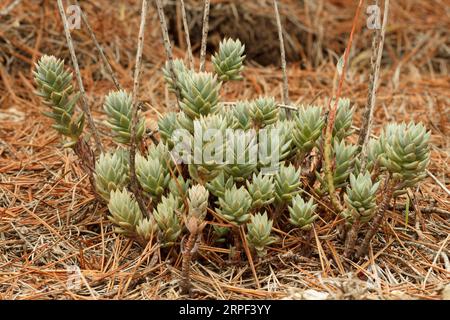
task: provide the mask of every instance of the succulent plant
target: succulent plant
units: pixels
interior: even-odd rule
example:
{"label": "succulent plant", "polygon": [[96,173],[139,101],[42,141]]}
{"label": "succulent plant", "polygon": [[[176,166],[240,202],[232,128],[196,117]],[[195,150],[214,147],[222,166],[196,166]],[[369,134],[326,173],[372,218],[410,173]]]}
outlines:
{"label": "succulent plant", "polygon": [[227,235],[230,233],[230,228],[226,227],[219,226],[217,225],[213,225],[213,227],[214,241],[217,243],[222,243],[226,242],[227,238],[226,240]]}
{"label": "succulent plant", "polygon": [[177,114],[176,123],[179,128],[187,130],[190,134],[194,134],[194,121],[188,116],[183,112],[181,112]]}
{"label": "succulent plant", "polygon": [[209,191],[212,194],[218,198],[223,197],[224,197],[225,191],[226,189],[230,189],[234,186],[234,181],[232,177],[225,176],[225,175],[224,171],[221,171],[218,175],[218,176],[213,179],[207,183],[206,182],[206,187]]}
{"label": "succulent plant", "polygon": [[[335,158],[335,167],[333,171],[333,180],[335,188],[341,188],[347,185],[348,178],[353,169],[353,165],[355,161],[355,155],[357,150],[357,146],[349,144],[347,145],[342,141],[334,140],[334,146],[333,151]],[[316,171],[316,175],[321,183],[323,188],[326,184],[326,180],[325,182]]]}
{"label": "succulent plant", "polygon": [[79,97],[79,92],[73,95],[72,74],[69,70],[64,69],[64,61],[51,56],[43,55],[36,65],[36,71],[33,72],[35,82],[37,86],[37,95],[43,99],[44,103],[50,107],[51,111],[42,113],[55,121],[52,127],[60,133],[69,138],[69,141],[65,143],[64,147],[73,147],[77,142],[84,128],[84,113],[80,113],[79,117],[74,117],[74,109]]}
{"label": "succulent plant", "polygon": [[113,153],[102,153],[96,163],[94,175],[97,193],[105,200],[109,202],[111,191],[122,190],[129,182],[128,152],[122,149],[118,149]]}
{"label": "succulent plant", "polygon": [[265,175],[259,173],[258,175],[254,174],[253,175],[251,182],[247,180],[246,183],[248,192],[252,198],[252,209],[256,210],[267,206],[273,202],[275,198],[273,176]]}
{"label": "succulent plant", "polygon": [[[412,186],[425,177],[425,170],[430,158],[430,151],[429,144],[430,132],[427,132],[425,128],[422,124],[416,124],[411,122],[408,124],[403,123],[387,129],[382,137],[383,156],[381,158],[381,163],[392,175],[394,179],[401,182],[399,188],[402,189]],[[391,134],[387,130],[392,130]]]}
{"label": "succulent plant", "polygon": [[219,91],[222,83],[217,80],[217,76],[213,76],[211,73],[203,72],[196,73],[192,72],[190,73],[180,73],[179,78],[182,83],[185,83],[185,87],[181,87],[182,93],[182,98],[180,102],[180,106],[183,112],[192,120],[200,118],[201,115],[205,116],[216,111],[216,108],[218,104],[219,96]]}
{"label": "succulent plant", "polygon": [[275,201],[278,203],[291,203],[292,199],[300,192],[299,188],[301,183],[300,178],[300,169],[296,170],[292,164],[288,166],[280,166],[279,170],[275,176]]}
{"label": "succulent plant", "polygon": [[172,178],[169,183],[168,188],[169,188],[169,192],[180,199],[182,199],[186,195],[188,190],[191,183],[190,179],[185,180],[182,175],[181,175],[176,178]]}
{"label": "succulent plant", "polygon": [[265,256],[267,252],[266,247],[275,242],[277,238],[271,236],[271,232],[273,221],[268,219],[267,213],[265,212],[262,214],[258,213],[251,217],[251,221],[247,225],[247,239],[249,244],[256,252],[259,257]]}
{"label": "succulent plant", "polygon": [[153,144],[148,147],[147,156],[148,159],[158,159],[162,165],[166,168],[165,169],[169,170],[169,168],[174,171],[175,165],[175,164],[171,156],[168,146],[162,142],[157,143],[159,144]]}
{"label": "succulent plant", "polygon": [[[185,74],[189,73],[187,68],[184,63],[182,59],[174,59],[173,62],[173,67],[177,82],[177,86],[181,89],[180,90],[185,87],[185,82],[184,84],[183,80],[186,77],[180,77],[181,74]],[[176,91],[176,87],[173,81],[171,74],[169,61],[166,61],[166,62],[162,70],[164,78],[167,84],[169,89],[172,93]]]}
{"label": "succulent plant", "polygon": [[146,158],[138,154],[136,156],[136,175],[139,182],[143,190],[151,196],[153,200],[158,200],[168,186],[170,178],[170,174],[167,169],[164,163],[163,163],[157,158]]}
{"label": "succulent plant", "polygon": [[276,124],[270,125],[264,130],[260,130],[258,134],[258,169],[260,170],[264,168],[270,169],[274,166],[276,167],[272,169],[278,169],[278,165],[288,158],[292,155],[292,138],[290,127],[291,129],[292,122],[286,121],[280,121]]}
{"label": "succulent plant", "polygon": [[322,112],[322,108],[317,106],[302,106],[294,116],[295,125],[292,133],[293,137],[293,141],[294,145],[298,148],[298,152],[304,154],[309,152],[315,147],[318,140],[322,133],[322,129],[324,124],[324,120],[321,114]]}
{"label": "succulent plant", "polygon": [[150,241],[153,235],[154,237],[157,233],[157,225],[153,217],[149,218],[144,218],[138,222],[137,226],[136,227],[136,233],[138,237],[145,241]]}
{"label": "succulent plant", "polygon": [[199,120],[194,121],[195,132],[194,135],[194,148],[193,157],[188,167],[191,177],[200,183],[203,184],[215,178],[221,171],[224,165],[224,134],[227,127],[226,119],[222,115],[216,114],[205,117],[201,116]]}
{"label": "succulent plant", "polygon": [[255,100],[251,101],[249,113],[253,123],[256,128],[262,128],[268,125],[273,124],[278,120],[278,114],[279,110],[275,101],[273,97],[260,97]]}
{"label": "succulent plant", "polygon": [[376,195],[380,182],[372,183],[371,176],[367,170],[364,174],[360,174],[356,177],[352,173],[350,176],[350,184],[344,197],[347,206],[353,219],[358,219],[364,223],[370,221],[375,213],[377,208],[376,203]]}
{"label": "succulent plant", "polygon": [[317,205],[316,203],[315,205],[312,197],[308,202],[305,202],[301,196],[299,194],[293,198],[292,203],[288,208],[290,214],[289,221],[292,225],[296,226],[303,230],[311,230],[313,223],[318,216],[315,212]]}
{"label": "succulent plant", "polygon": [[108,204],[108,208],[111,214],[108,218],[116,225],[115,232],[121,234],[128,236],[132,236],[135,234],[136,228],[140,221],[142,220],[143,216],[136,201],[126,189],[116,190],[111,192],[110,199]]}
{"label": "succulent plant", "polygon": [[344,99],[340,98],[338,102],[338,107],[337,111],[334,125],[333,130],[333,137],[340,141],[353,133],[352,123],[354,108],[350,108],[350,99]]}
{"label": "succulent plant", "polygon": [[216,73],[221,81],[238,80],[242,79],[240,74],[243,69],[243,61],[245,57],[244,53],[245,47],[239,40],[234,40],[230,38],[221,41],[219,45],[219,50],[211,59]]}
{"label": "succulent plant", "polygon": [[224,166],[224,170],[227,175],[232,177],[237,182],[243,182],[256,170],[257,164],[257,156],[258,146],[256,142],[256,137],[253,131],[244,132],[244,131],[237,130],[228,135],[226,141],[226,165]]}
{"label": "succulent plant", "polygon": [[249,114],[251,105],[248,101],[238,101],[233,109],[233,117],[231,126],[233,129],[237,129],[248,130],[252,127],[252,121]]}
{"label": "succulent plant", "polygon": [[162,141],[168,145],[170,149],[173,148],[174,144],[173,139],[172,141],[173,136],[173,132],[178,128],[177,119],[177,114],[173,112],[170,112],[158,117],[158,130]]}
{"label": "succulent plant", "polygon": [[[113,139],[120,143],[126,144],[130,143],[132,115],[132,96],[122,89],[121,91],[111,92],[106,96],[105,103],[103,107],[105,112],[108,116],[106,123],[109,128],[114,132]],[[136,137],[138,141],[141,139],[145,131],[145,118],[138,115],[138,121],[136,129]]]}
{"label": "succulent plant", "polygon": [[188,195],[189,211],[188,215],[196,218],[201,221],[205,219],[207,212],[209,193],[205,187],[201,185],[193,185],[188,191]]}
{"label": "succulent plant", "polygon": [[249,210],[252,203],[252,199],[247,190],[243,186],[238,189],[235,185],[230,189],[226,189],[223,197],[219,198],[219,207],[217,210],[218,213],[222,218],[235,225],[241,225],[247,222],[250,218]]}
{"label": "succulent plant", "polygon": [[183,207],[178,199],[174,195],[170,194],[167,197],[163,196],[161,200],[153,211],[153,216],[158,226],[159,232],[159,236],[164,245],[167,246],[171,245],[177,240],[180,235],[182,231],[182,225],[179,218],[179,214],[183,211]]}
{"label": "succulent plant", "polygon": [[[375,167],[375,165],[381,166],[380,159],[384,152],[383,151],[380,139],[373,139],[373,138],[368,141],[367,146],[367,160],[366,167],[367,171],[372,172]],[[355,158],[355,171],[354,169],[355,174],[358,174],[361,170],[361,163],[360,158]]]}

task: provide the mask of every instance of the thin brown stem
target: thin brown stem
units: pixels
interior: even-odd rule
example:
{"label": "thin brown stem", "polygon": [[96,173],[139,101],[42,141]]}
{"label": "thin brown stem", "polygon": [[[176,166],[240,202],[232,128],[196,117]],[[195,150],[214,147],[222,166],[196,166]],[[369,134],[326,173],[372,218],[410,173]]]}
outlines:
{"label": "thin brown stem", "polygon": [[139,86],[140,72],[142,60],[142,54],[143,50],[146,19],[148,8],[147,0],[142,1],[141,19],[138,40],[138,46],[136,56],[132,97],[132,115],[131,128],[130,161],[130,172],[131,188],[142,213],[143,215],[148,215],[142,192],[137,180],[135,164],[136,150],[138,142],[136,133],[138,116],[139,105],[137,101],[138,92]]}
{"label": "thin brown stem", "polygon": [[385,213],[388,208],[394,192],[395,190],[395,186],[394,182],[390,176],[387,176],[385,183],[385,186],[383,192],[383,196],[382,200],[378,206],[377,212],[363,241],[357,252],[357,258],[361,257],[366,254],[370,243],[372,239],[375,235],[379,228],[384,217]]}
{"label": "thin brown stem", "polygon": [[[86,15],[83,10],[79,10],[81,11],[81,17],[87,28],[89,34],[94,43],[94,44],[99,52],[101,58],[103,63],[113,82],[117,89],[118,90],[122,90],[122,87],[119,82],[114,72],[108,59],[104,53],[104,51],[97,39],[93,30],[90,25]],[[74,1],[81,9],[81,7],[78,0]]]}
{"label": "thin brown stem", "polygon": [[62,0],[57,0],[57,3],[59,11],[63,24],[67,42],[72,62],[75,72],[81,97],[82,103],[82,109],[86,116],[88,123],[93,134],[97,149],[101,152],[103,152],[103,147],[97,130],[94,122],[92,116],[87,100],[85,91],[76,55],[67,19],[62,2]]}
{"label": "thin brown stem", "polygon": [[335,191],[332,168],[332,134],[336,115],[339,98],[343,84],[350,51],[357,22],[362,4],[363,0],[360,0],[355,14],[349,40],[344,55],[344,61],[341,74],[340,76],[338,88],[333,107],[331,107],[331,97],[329,103],[329,112],[327,122],[325,129],[325,136],[323,146],[323,155],[325,167],[324,168],[326,182],[331,202],[335,210],[338,212],[342,212],[342,207]]}
{"label": "thin brown stem", "polygon": [[196,232],[191,232],[188,237],[188,239],[184,247],[183,257],[182,264],[182,275],[181,288],[183,293],[185,294],[189,294],[191,290],[190,267],[192,255],[193,248],[197,239],[197,235]]}
{"label": "thin brown stem", "polygon": [[171,44],[164,12],[163,7],[161,0],[155,0],[156,5],[160,22],[161,29],[163,37],[163,41],[166,53],[167,58],[169,63],[169,70],[171,78],[176,88],[175,92],[178,106],[181,98],[180,87],[179,89],[177,78],[175,72],[173,58],[172,48]]}
{"label": "thin brown stem", "polygon": [[189,28],[187,20],[186,10],[184,0],[180,0],[181,4],[181,8],[183,24],[185,33],[187,48],[188,55],[189,67],[192,71],[194,68],[194,59],[193,57],[191,44],[189,32]]}
{"label": "thin brown stem", "polygon": [[209,16],[210,4],[210,0],[205,0],[204,3],[203,19],[202,30],[201,50],[200,51],[200,65],[199,70],[203,72],[204,70],[205,72],[206,49],[207,45],[207,39],[209,28]]}
{"label": "thin brown stem", "polygon": [[[371,132],[371,128],[373,119],[373,115],[376,101],[376,94],[382,56],[389,9],[389,0],[385,0],[383,21],[381,31],[377,28],[374,33],[372,45],[372,55],[371,62],[372,70],[370,78],[368,99],[366,105],[363,115],[363,121],[360,132],[358,143],[361,149],[361,172],[364,172],[367,162],[367,146]],[[378,0],[375,3],[378,4]]]}
{"label": "thin brown stem", "polygon": [[286,58],[284,42],[283,35],[283,31],[281,23],[280,15],[279,13],[277,0],[273,0],[273,2],[275,14],[277,25],[279,41],[280,49],[280,54],[283,82],[283,102],[286,106],[290,104],[289,94],[288,79],[287,75]]}
{"label": "thin brown stem", "polygon": [[350,257],[353,252],[356,242],[361,222],[359,218],[355,218],[349,232],[347,234],[346,238],[344,254],[346,258]]}

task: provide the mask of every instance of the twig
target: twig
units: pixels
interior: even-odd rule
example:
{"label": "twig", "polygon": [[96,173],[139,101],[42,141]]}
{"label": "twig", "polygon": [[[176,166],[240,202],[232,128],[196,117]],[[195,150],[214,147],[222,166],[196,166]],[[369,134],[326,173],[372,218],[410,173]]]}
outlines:
{"label": "twig", "polygon": [[174,66],[172,49],[168,31],[167,25],[161,0],[155,0],[156,4],[162,32],[164,45],[167,57],[169,64],[169,69],[171,78],[176,88],[175,92],[178,106],[181,98],[180,89],[177,83],[177,78],[175,72]]}
{"label": "twig", "polygon": [[95,140],[97,148],[100,152],[103,152],[103,149],[99,134],[95,126],[87,100],[86,95],[83,84],[79,67],[74,48],[69,28],[67,19],[62,2],[62,0],[58,0],[57,2],[59,10],[62,20],[66,37],[67,42],[71,57],[76,76],[81,96],[83,112],[86,114],[87,119]]}
{"label": "twig", "polygon": [[122,90],[122,87],[117,79],[109,61],[105,54],[103,49],[99,43],[96,37],[94,32],[91,27],[89,23],[86,15],[82,9],[81,11],[81,7],[78,0],[74,1],[80,8],[81,13],[81,17],[87,28],[88,32],[96,47],[99,52],[100,56],[107,71],[111,77],[112,80],[117,89],[118,90]]}
{"label": "twig", "polygon": [[0,16],[4,16],[8,15],[10,11],[11,11],[22,1],[20,0],[16,0],[11,3],[5,8],[1,11],[0,12]]}
{"label": "twig", "polygon": [[186,294],[190,294],[191,290],[190,270],[190,266],[192,257],[195,252],[195,245],[198,239],[201,234],[201,230],[203,229],[204,225],[199,225],[199,220],[193,217],[187,221],[186,226],[189,232],[188,240],[187,240],[186,244],[182,253],[182,277],[181,286],[182,292]]}
{"label": "twig", "polygon": [[336,195],[332,171],[331,147],[332,143],[332,134],[336,115],[339,97],[342,89],[349,55],[357,22],[362,4],[363,0],[360,0],[354,17],[351,31],[349,41],[344,54],[344,62],[341,75],[340,76],[338,88],[333,107],[331,107],[331,97],[329,103],[329,111],[327,123],[325,130],[325,137],[323,145],[323,154],[325,165],[324,171],[325,171],[326,182],[328,189],[331,202],[335,210],[341,213],[342,207]]}
{"label": "twig", "polygon": [[385,181],[385,186],[383,192],[383,197],[381,202],[378,206],[378,210],[374,217],[371,225],[362,243],[357,252],[357,258],[361,257],[366,254],[371,240],[374,236],[378,230],[380,226],[386,211],[392,198],[393,194],[395,190],[395,181],[388,175]]}
{"label": "twig", "polygon": [[447,194],[448,195],[450,196],[450,191],[442,182],[438,180],[436,176],[434,176],[427,168],[425,171]]}
{"label": "twig", "polygon": [[283,102],[286,106],[290,104],[289,93],[288,80],[286,66],[286,59],[284,43],[283,37],[283,33],[280,16],[279,13],[277,0],[273,0],[273,2],[275,13],[278,31],[278,34],[280,46],[281,65],[283,76]]}
{"label": "twig", "polygon": [[433,268],[436,264],[437,260],[441,254],[442,250],[445,248],[448,241],[450,237],[450,233],[443,242],[441,246],[435,256],[433,260],[432,264],[429,269],[425,277],[423,283],[422,288],[424,291],[426,287],[426,283],[431,273]]}
{"label": "twig", "polygon": [[210,4],[210,0],[204,0],[204,9],[203,16],[202,35],[201,45],[200,58],[200,65],[199,70],[203,72],[204,70],[205,72],[206,49],[207,45],[207,38],[209,27],[209,16]]}
{"label": "twig", "polygon": [[356,217],[353,222],[349,232],[347,234],[345,244],[345,248],[344,253],[345,257],[349,258],[353,252],[356,242],[357,237],[361,222],[359,218],[360,217]]}
{"label": "twig", "polygon": [[[363,121],[359,137],[358,144],[361,149],[361,173],[365,170],[367,159],[367,146],[370,136],[374,110],[376,101],[376,94],[378,81],[379,77],[381,60],[382,56],[385,37],[385,33],[387,24],[389,7],[389,0],[385,0],[384,7],[383,21],[381,31],[377,29],[374,33],[374,36],[372,46],[372,57],[371,61],[372,69],[372,73],[370,79],[368,99],[363,115]],[[378,1],[376,1],[377,5]]]}
{"label": "twig", "polygon": [[141,19],[138,40],[138,46],[136,56],[133,85],[132,100],[132,109],[131,134],[130,157],[130,173],[131,187],[140,208],[140,209],[144,215],[148,215],[148,213],[144,203],[143,196],[137,180],[135,164],[137,140],[136,130],[139,106],[138,107],[137,99],[139,84],[140,73],[142,57],[146,19],[148,8],[147,0],[142,1]]}
{"label": "twig", "polygon": [[189,68],[193,70],[194,68],[194,63],[191,44],[190,40],[189,29],[189,28],[187,20],[185,5],[184,0],[180,0],[181,4],[182,17],[186,40],[188,54]]}

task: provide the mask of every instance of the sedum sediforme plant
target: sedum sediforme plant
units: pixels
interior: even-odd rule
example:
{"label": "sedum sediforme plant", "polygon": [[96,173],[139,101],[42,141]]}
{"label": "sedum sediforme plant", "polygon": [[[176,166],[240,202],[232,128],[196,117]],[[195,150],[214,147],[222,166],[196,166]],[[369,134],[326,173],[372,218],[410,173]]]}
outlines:
{"label": "sedum sediforme plant", "polygon": [[108,208],[111,214],[108,218],[116,225],[115,232],[129,236],[133,236],[136,232],[136,228],[141,220],[143,219],[143,216],[136,201],[126,189],[116,190],[111,192],[110,199],[108,204]]}
{"label": "sedum sediforme plant", "polygon": [[234,184],[231,189],[225,190],[223,197],[219,198],[219,207],[217,210],[218,214],[225,220],[229,222],[234,225],[238,226],[243,224],[250,220],[250,216],[249,209],[251,208],[252,200],[250,195],[247,190],[243,187],[237,188]]}
{"label": "sedum sediforme plant", "polygon": [[275,176],[275,201],[279,204],[290,204],[292,200],[300,191],[300,187],[301,183],[300,178],[300,169],[296,169],[292,164],[288,166],[281,166],[278,172]]}
{"label": "sedum sediforme plant", "polygon": [[[104,110],[108,117],[106,124],[114,133],[113,137],[118,143],[129,144],[131,135],[131,123],[132,101],[131,95],[123,90],[115,92],[112,92],[107,95],[105,99]],[[136,135],[139,142],[142,138],[145,129],[145,120],[138,112],[139,120],[137,126]]]}
{"label": "sedum sediforme plant", "polygon": [[338,107],[335,121],[333,129],[333,137],[338,140],[341,141],[353,133],[352,124],[354,108],[350,108],[350,100],[346,98],[344,99],[340,98],[338,102]]}
{"label": "sedum sediforme plant", "polygon": [[256,253],[258,257],[262,257],[266,255],[267,251],[267,247],[276,241],[275,237],[271,236],[271,232],[273,221],[269,219],[267,213],[265,212],[262,214],[258,213],[252,216],[250,221],[247,225],[247,240],[250,246]]}
{"label": "sedum sediforme plant", "polygon": [[355,177],[352,173],[350,176],[350,186],[347,187],[347,193],[343,196],[348,209],[348,214],[344,216],[347,216],[350,222],[357,220],[363,223],[370,221],[375,213],[376,207],[376,195],[380,182],[373,183],[369,171],[364,174],[360,174]]}
{"label": "sedum sediforme plant", "polygon": [[245,47],[239,40],[235,40],[228,38],[220,42],[219,47],[219,51],[213,55],[212,60],[215,72],[219,77],[220,81],[238,80],[242,80],[241,73],[244,68],[243,64],[243,60],[246,58],[244,53]]}
{"label": "sedum sediforme plant", "polygon": [[223,170],[222,170],[217,177],[210,181],[206,184],[206,188],[208,189],[211,194],[218,198],[223,198],[225,193],[226,188],[227,189],[231,189],[234,185],[234,181],[232,177],[227,176]]}
{"label": "sedum sediforme plant", "polygon": [[293,137],[293,142],[301,159],[316,146],[317,140],[321,137],[322,129],[324,124],[324,120],[322,116],[322,108],[318,106],[301,106],[298,112],[294,114],[294,125],[292,133]]}
{"label": "sedum sediforme plant", "polygon": [[182,100],[180,102],[180,106],[183,112],[192,120],[200,118],[201,115],[205,116],[213,112],[215,112],[219,101],[219,91],[222,83],[218,81],[217,76],[211,73],[203,72],[197,73],[188,72],[184,73],[180,73],[178,77],[180,83],[185,83],[181,89]]}
{"label": "sedum sediforme plant", "polygon": [[169,61],[166,61],[166,62],[162,70],[163,72],[164,80],[166,81],[168,88],[171,92],[175,92],[177,89],[177,85],[181,90],[186,87],[185,86],[185,82],[182,80],[186,78],[180,77],[188,72],[188,70],[183,61],[184,60],[178,59],[174,59],[173,61],[173,65],[175,76],[177,81],[176,85],[173,81],[171,76],[170,69]]}
{"label": "sedum sediforme plant", "polygon": [[153,216],[155,220],[158,227],[159,234],[159,238],[163,246],[170,246],[174,244],[178,239],[182,231],[182,226],[181,221],[179,217],[184,209],[182,203],[174,195],[170,194],[167,197],[163,196],[160,202],[157,206],[153,211]]}
{"label": "sedum sediforme plant", "polygon": [[[364,239],[357,251],[362,254],[378,228],[384,213],[392,198],[414,186],[423,178],[429,159],[429,134],[422,124],[391,124],[385,127],[379,139],[371,139],[367,146],[367,160],[359,156],[359,147],[351,143],[353,112],[350,99],[339,99],[334,125],[328,128],[326,139],[323,135],[326,119],[323,105],[302,105],[289,116],[273,97],[263,96],[248,101],[226,102],[221,100],[221,88],[230,81],[241,79],[245,56],[243,44],[238,40],[227,39],[221,42],[218,52],[212,56],[212,70],[199,72],[189,69],[180,58],[173,61],[174,79],[167,62],[162,71],[170,92],[176,93],[181,110],[161,115],[158,119],[159,143],[150,144],[145,134],[145,120],[142,113],[137,112],[136,136],[139,143],[135,163],[138,186],[134,182],[134,175],[130,175],[130,153],[122,148],[95,156],[86,149],[88,142],[83,138],[84,116],[76,111],[78,93],[72,88],[72,75],[64,66],[63,61],[50,56],[44,56],[39,60],[34,74],[38,94],[48,107],[45,114],[53,120],[53,127],[66,137],[66,145],[82,156],[88,155],[87,167],[92,171],[93,185],[99,196],[108,203],[109,217],[118,233],[130,237],[143,245],[155,238],[164,246],[179,245],[183,256],[183,270],[188,270],[189,262],[201,239],[230,246],[228,232],[234,236],[234,250],[239,253],[243,235],[259,257],[265,255],[267,246],[273,244],[275,240],[270,231],[273,223],[283,231],[288,231],[288,224],[307,232],[315,224],[329,223],[330,202],[336,214],[344,215],[349,231],[346,243],[346,252],[358,243],[358,226],[367,228]],[[122,90],[108,93],[104,100],[104,111],[107,116],[106,126],[111,130],[115,144],[128,148],[131,140],[132,107],[130,94]],[[322,198],[316,205],[311,198],[306,202],[300,195],[303,187],[305,192]],[[185,157],[175,157],[180,147],[188,150]],[[202,238],[204,225],[211,225],[207,238]],[[240,130],[241,135],[227,136],[230,131]],[[323,167],[324,149],[328,166]],[[208,215],[209,206],[213,206],[217,209]]]}
{"label": "sedum sediforme plant", "polygon": [[123,149],[118,149],[113,153],[101,154],[96,163],[94,175],[95,179],[95,186],[98,193],[105,201],[109,201],[111,191],[121,190],[127,186],[129,182],[129,176],[128,153]]}
{"label": "sedum sediforme plant", "polygon": [[386,125],[380,138],[382,153],[379,157],[381,165],[386,174],[382,191],[382,198],[379,204],[371,226],[357,252],[357,256],[361,256],[366,253],[370,242],[377,231],[383,219],[384,215],[393,196],[404,192],[405,188],[412,187],[425,177],[425,170],[430,158],[430,151],[429,142],[430,134],[422,124],[411,123],[394,124]]}
{"label": "sedum sediforme plant", "polygon": [[273,97],[260,97],[250,103],[250,108],[249,113],[255,128],[262,128],[268,125],[275,123],[278,119],[278,114],[279,110]]}
{"label": "sedum sediforme plant", "polygon": [[299,194],[293,198],[292,203],[288,208],[289,212],[289,222],[293,225],[303,230],[310,230],[314,222],[318,216],[315,212],[318,204],[314,204],[313,197],[306,203]]}
{"label": "sedum sediforme plant", "polygon": [[69,140],[63,145],[66,147],[74,147],[83,132],[84,124],[84,112],[75,117],[75,106],[79,97],[79,92],[74,93],[72,82],[73,75],[64,65],[64,61],[53,56],[43,55],[36,65],[36,69],[34,72],[34,79],[37,86],[37,94],[51,110],[43,112],[44,115],[54,120],[52,127],[67,138]]}
{"label": "sedum sediforme plant", "polygon": [[254,174],[251,181],[246,181],[247,189],[249,193],[252,198],[252,209],[256,210],[267,206],[271,204],[275,199],[275,188],[273,180],[273,176],[265,175],[259,173],[258,175]]}
{"label": "sedum sediforme plant", "polygon": [[143,190],[155,201],[157,201],[165,191],[168,186],[170,179],[170,173],[164,163],[160,159],[156,157],[154,158],[150,157],[146,158],[138,154],[136,157],[136,172],[137,178]]}

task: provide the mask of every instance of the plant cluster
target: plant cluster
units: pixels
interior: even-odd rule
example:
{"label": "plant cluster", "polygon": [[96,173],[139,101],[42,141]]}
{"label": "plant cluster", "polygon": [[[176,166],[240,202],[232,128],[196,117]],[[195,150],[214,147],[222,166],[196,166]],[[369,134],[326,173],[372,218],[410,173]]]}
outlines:
{"label": "plant cluster", "polygon": [[[268,249],[279,241],[275,229],[285,231],[296,229],[299,237],[312,232],[315,224],[330,223],[329,181],[324,178],[322,159],[323,132],[326,121],[325,108],[317,105],[300,105],[288,118],[273,97],[259,97],[253,100],[228,103],[221,101],[221,88],[229,81],[242,80],[244,47],[239,40],[225,39],[212,59],[213,72],[198,72],[189,68],[180,60],[168,61],[162,70],[169,89],[180,93],[179,112],[164,114],[158,118],[159,144],[147,144],[144,118],[138,113],[136,141],[144,141],[135,159],[136,175],[146,209],[144,213],[130,187],[130,155],[132,101],[130,94],[125,91],[112,92],[105,97],[104,108],[107,118],[106,122],[118,147],[100,155],[93,169],[96,193],[107,203],[110,219],[118,233],[132,238],[143,244],[153,240],[159,242],[162,247],[180,246],[184,234],[192,234],[193,244],[201,234],[214,236],[207,238],[218,246],[229,246],[240,258],[243,242],[247,243],[256,257],[264,257]],[[379,139],[369,140],[367,162],[363,167],[358,145],[351,144],[353,109],[349,99],[339,99],[332,140],[333,176],[332,182],[342,204],[342,212],[335,212],[343,217],[343,228],[348,231],[346,249],[351,254],[358,239],[358,231],[377,217],[381,216],[391,200],[422,179],[429,159],[429,134],[422,124],[387,124]],[[73,147],[82,136],[84,123],[82,113],[75,115],[74,109],[78,96],[72,86],[72,76],[61,61],[52,56],[43,56],[36,67],[35,78],[39,95],[50,110],[43,113],[54,120],[53,127],[67,138],[66,147]],[[180,142],[176,134],[181,129],[183,142],[193,147],[183,163],[173,155]],[[229,129],[241,132],[236,138],[224,139],[220,143],[216,133],[224,134]],[[196,133],[214,129],[215,135],[200,137],[202,145],[196,144]],[[255,162],[249,160],[262,143],[265,151]],[[274,129],[277,133],[276,138],[262,138],[261,131]],[[204,150],[212,150],[212,158],[198,160],[195,155],[204,155]],[[225,157],[236,161],[224,162]]]}

